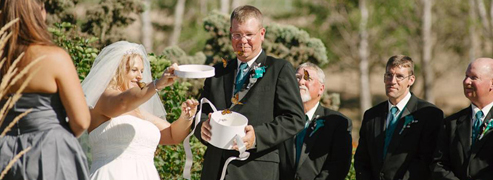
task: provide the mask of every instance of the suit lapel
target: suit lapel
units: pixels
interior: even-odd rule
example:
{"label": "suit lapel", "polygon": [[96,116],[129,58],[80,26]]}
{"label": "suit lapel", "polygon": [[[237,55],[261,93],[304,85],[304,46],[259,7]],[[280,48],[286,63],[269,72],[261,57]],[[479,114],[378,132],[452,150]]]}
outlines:
{"label": "suit lapel", "polygon": [[[482,146],[484,145],[486,141],[485,142],[486,137],[491,133],[488,133],[492,130],[488,130],[482,138],[475,142],[475,145],[472,147],[471,152],[471,156],[473,156],[477,155]],[[492,115],[491,114],[491,109],[484,119],[484,121],[488,121],[490,120]],[[478,137],[480,136],[479,134]],[[470,159],[472,159],[471,157]]]}
{"label": "suit lapel", "polygon": [[223,78],[223,84],[225,95],[226,107],[230,107],[232,103],[231,101],[233,90],[234,82],[235,80],[234,79],[237,69],[237,59],[229,61],[229,62],[225,70],[227,73]]}
{"label": "suit lapel", "polygon": [[460,116],[457,122],[456,134],[458,135],[459,139],[460,142],[463,149],[464,155],[464,157],[469,157],[469,153],[471,144],[471,133],[472,129],[471,122],[471,115],[472,111],[471,107],[468,107],[465,115]]}
{"label": "suit lapel", "polygon": [[[405,107],[402,111],[402,113],[397,123],[397,125],[394,131],[387,151],[387,155],[389,154],[393,154],[402,141],[402,137],[403,138],[405,134],[400,134],[400,132],[404,125],[406,116],[409,115],[417,110],[417,103],[418,99],[413,95],[411,95],[411,97]],[[387,161],[389,157],[390,156],[386,156],[385,161]]]}
{"label": "suit lapel", "polygon": [[308,127],[307,132],[305,136],[303,145],[302,150],[300,155],[300,159],[298,165],[298,169],[308,157],[312,147],[315,145],[316,140],[318,137],[318,133],[319,135],[322,130],[318,131],[315,133],[310,137],[311,132],[313,131],[311,128],[314,124],[318,118],[324,115],[324,110],[322,106],[318,105],[318,106],[313,116],[309,126]]}

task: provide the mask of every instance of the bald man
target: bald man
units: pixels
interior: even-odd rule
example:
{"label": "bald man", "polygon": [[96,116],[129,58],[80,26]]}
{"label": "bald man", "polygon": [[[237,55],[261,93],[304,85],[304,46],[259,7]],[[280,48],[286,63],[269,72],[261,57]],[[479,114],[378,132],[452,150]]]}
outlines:
{"label": "bald man", "polygon": [[491,108],[493,105],[493,59],[489,58],[479,58],[470,63],[466,70],[463,82],[464,95],[471,101],[471,105],[445,119],[439,138],[437,147],[431,167],[433,171],[433,180],[480,180],[493,179],[493,147],[492,118]]}

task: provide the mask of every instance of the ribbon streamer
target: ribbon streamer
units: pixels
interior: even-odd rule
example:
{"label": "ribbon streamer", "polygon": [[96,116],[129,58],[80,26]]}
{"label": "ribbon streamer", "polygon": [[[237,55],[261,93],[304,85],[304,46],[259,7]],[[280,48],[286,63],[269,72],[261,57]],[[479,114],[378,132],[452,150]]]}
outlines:
{"label": "ribbon streamer", "polygon": [[[200,101],[200,109],[195,118],[195,120],[194,127],[192,131],[185,139],[183,144],[184,146],[186,156],[186,160],[183,172],[183,177],[186,179],[191,179],[191,169],[193,162],[193,157],[190,145],[190,137],[193,135],[196,128],[198,124],[201,120],[202,109],[202,105],[207,102],[215,113],[217,110],[215,106],[206,98],[202,98]],[[238,160],[243,161],[249,158],[250,153],[246,152],[246,148],[240,136],[237,134],[235,137],[238,147],[240,152],[239,157],[229,157],[226,161],[222,169],[221,180],[223,180],[229,163],[234,160]]]}

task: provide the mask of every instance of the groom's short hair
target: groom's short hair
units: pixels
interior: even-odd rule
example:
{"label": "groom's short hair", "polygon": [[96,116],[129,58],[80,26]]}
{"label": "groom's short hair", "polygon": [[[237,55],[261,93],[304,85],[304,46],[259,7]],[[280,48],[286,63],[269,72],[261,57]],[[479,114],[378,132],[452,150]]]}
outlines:
{"label": "groom's short hair", "polygon": [[255,18],[256,19],[260,22],[260,26],[263,27],[263,16],[260,10],[253,6],[247,5],[243,5],[245,6],[240,6],[234,9],[231,15],[230,20],[230,27],[232,24],[233,20],[235,20],[240,23],[242,23],[251,18]]}

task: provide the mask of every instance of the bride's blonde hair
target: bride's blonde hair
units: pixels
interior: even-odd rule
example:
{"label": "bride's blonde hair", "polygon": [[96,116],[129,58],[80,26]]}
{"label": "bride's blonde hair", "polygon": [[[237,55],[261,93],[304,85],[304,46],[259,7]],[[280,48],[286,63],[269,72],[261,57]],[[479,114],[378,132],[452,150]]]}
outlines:
{"label": "bride's blonde hair", "polygon": [[115,74],[111,80],[108,86],[108,88],[117,90],[122,91],[126,91],[129,87],[127,81],[126,76],[130,70],[130,68],[134,65],[137,60],[139,60],[143,61],[143,59],[140,54],[136,53],[131,53],[123,56]]}

